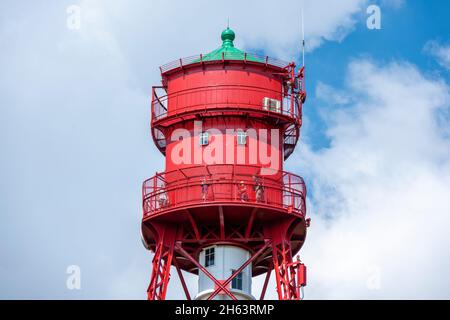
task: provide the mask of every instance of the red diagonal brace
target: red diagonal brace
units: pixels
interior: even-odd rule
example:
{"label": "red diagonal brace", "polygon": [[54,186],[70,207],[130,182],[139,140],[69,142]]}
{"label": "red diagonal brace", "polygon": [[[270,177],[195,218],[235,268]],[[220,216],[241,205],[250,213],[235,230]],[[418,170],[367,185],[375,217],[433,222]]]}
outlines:
{"label": "red diagonal brace", "polygon": [[182,286],[186,296],[187,300],[191,300],[190,294],[185,281],[181,270],[177,262],[176,258],[175,257],[172,261],[176,268],[177,273],[181,282]]}
{"label": "red diagonal brace", "polygon": [[176,250],[182,255],[188,259],[195,265],[213,281],[217,286],[219,291],[223,290],[231,299],[236,300],[238,299],[225,287],[227,286],[223,284],[219,281],[204,267],[187,252],[183,249],[179,242],[178,241],[175,245],[175,250]]}
{"label": "red diagonal brace", "polygon": [[261,292],[260,299],[260,300],[264,300],[265,295],[267,288],[268,282],[269,282],[272,270],[273,269],[272,266],[270,266],[267,271],[266,276],[263,287]]}
{"label": "red diagonal brace", "polygon": [[[266,240],[264,245],[249,259],[238,269],[225,281],[223,283],[224,286],[227,286],[232,280],[234,278],[245,268],[253,261],[269,246],[271,242],[268,240]],[[208,298],[208,300],[211,300],[221,291],[218,287]]]}

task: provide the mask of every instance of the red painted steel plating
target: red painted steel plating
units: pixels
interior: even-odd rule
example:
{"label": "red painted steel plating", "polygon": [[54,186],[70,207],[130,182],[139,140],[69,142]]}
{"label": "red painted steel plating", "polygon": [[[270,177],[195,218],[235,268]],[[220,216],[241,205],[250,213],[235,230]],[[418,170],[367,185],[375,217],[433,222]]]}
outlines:
{"label": "red painted steel plating", "polygon": [[[230,136],[226,129],[255,129],[279,130],[282,143],[275,152],[285,159],[292,153],[299,138],[302,121],[302,106],[306,97],[304,85],[304,67],[296,73],[295,64],[252,55],[254,61],[248,61],[246,52],[243,59],[226,59],[222,53],[222,60],[203,61],[203,55],[178,60],[160,68],[163,86],[153,86],[151,109],[151,133],[156,146],[166,157],[166,170],[144,181],[142,190],[143,206],[142,234],[145,246],[155,253],[152,262],[152,273],[148,291],[148,300],[165,300],[169,282],[171,265],[176,269],[187,299],[191,299],[182,271],[197,274],[201,271],[214,282],[215,288],[209,299],[219,295],[227,295],[232,299],[237,299],[229,289],[229,284],[238,273],[251,263],[253,276],[266,274],[260,299],[264,299],[272,270],[275,276],[278,299],[301,300],[301,287],[306,285],[306,267],[297,259],[292,258],[303,245],[310,220],[306,218],[306,188],[302,177],[283,171],[283,161],[277,164],[272,175],[260,175],[266,164],[259,160],[251,162],[249,145],[253,142],[261,142],[260,136],[249,136],[249,141],[244,147],[246,155],[243,159],[231,158],[231,162],[220,164],[210,164],[203,160],[199,163],[178,164],[171,155],[182,141],[171,138],[175,131],[182,128],[191,133],[195,132],[194,121],[202,121],[202,132],[215,128],[225,136]],[[251,253],[250,258],[227,279],[217,279],[197,261],[201,249],[212,244],[226,244],[242,247]],[[186,140],[194,148],[203,148],[199,144],[199,137],[194,134]],[[224,144],[223,152],[236,151],[238,147],[236,143]],[[257,195],[254,190],[256,176],[265,193]],[[262,102],[266,100],[279,101],[273,109]],[[242,198],[241,187],[246,190],[246,197]],[[206,195],[203,188],[206,183],[207,187]]]}

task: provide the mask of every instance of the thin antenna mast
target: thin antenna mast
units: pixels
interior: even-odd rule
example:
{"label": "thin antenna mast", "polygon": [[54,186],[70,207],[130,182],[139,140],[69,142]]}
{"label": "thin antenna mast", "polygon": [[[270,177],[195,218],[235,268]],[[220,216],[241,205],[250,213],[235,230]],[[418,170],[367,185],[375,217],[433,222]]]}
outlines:
{"label": "thin antenna mast", "polygon": [[305,44],[304,27],[304,20],[303,7],[302,5],[301,12],[301,24],[302,42],[302,65],[304,68],[305,64]]}

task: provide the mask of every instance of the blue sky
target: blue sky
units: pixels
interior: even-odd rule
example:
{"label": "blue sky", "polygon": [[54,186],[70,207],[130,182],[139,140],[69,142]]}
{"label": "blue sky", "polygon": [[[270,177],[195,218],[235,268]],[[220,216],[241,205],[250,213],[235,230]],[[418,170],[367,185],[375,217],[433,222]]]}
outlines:
{"label": "blue sky", "polygon": [[[309,90],[309,95],[313,95],[318,82],[323,82],[336,87],[341,87],[347,65],[353,60],[360,57],[366,57],[381,63],[388,63],[392,61],[407,61],[416,65],[426,74],[432,77],[435,72],[448,79],[448,73],[442,70],[434,57],[428,54],[423,50],[426,43],[432,39],[443,42],[448,44],[450,31],[447,14],[450,4],[442,1],[409,1],[398,7],[386,6],[380,3],[382,10],[382,30],[369,30],[366,26],[366,19],[368,15],[364,12],[360,12],[354,29],[342,42],[326,42],[311,54],[307,55],[308,78],[307,83]],[[304,113],[312,119],[306,126],[312,129],[307,133],[311,139],[311,143],[314,148],[320,148],[327,145],[329,141],[324,134],[324,129],[322,119],[318,114],[317,101],[309,100]]]}
{"label": "blue sky", "polygon": [[[149,134],[150,86],[160,84],[158,66],[174,59],[212,50],[221,44],[219,37],[229,15],[238,47],[286,59],[299,58],[299,1],[280,1],[283,15],[276,25],[266,23],[273,9],[273,1],[228,2],[211,5],[210,1],[98,1],[45,2],[3,1],[0,7],[0,145],[2,152],[0,163],[0,298],[29,298],[86,299],[144,298],[149,279],[151,256],[140,243],[140,182],[163,169],[163,159],[154,146]],[[305,177],[309,187],[308,210],[313,222],[301,257],[309,268],[309,284],[305,291],[306,298],[450,298],[450,280],[442,276],[450,268],[449,239],[446,227],[450,222],[450,134],[449,87],[450,49],[448,13],[450,4],[443,1],[304,0],[308,52],[306,56],[308,96],[301,143],[286,164],[288,169]],[[366,9],[369,4],[379,4],[381,11],[381,30],[368,30]],[[77,264],[81,270],[81,290],[68,290],[66,268]],[[81,23],[79,30],[67,28],[68,9],[72,4],[80,7]],[[181,297],[175,282],[169,289],[169,298]],[[268,297],[275,297],[273,282],[269,287]],[[188,279],[195,291],[196,279]],[[253,288],[262,286],[258,278]]]}

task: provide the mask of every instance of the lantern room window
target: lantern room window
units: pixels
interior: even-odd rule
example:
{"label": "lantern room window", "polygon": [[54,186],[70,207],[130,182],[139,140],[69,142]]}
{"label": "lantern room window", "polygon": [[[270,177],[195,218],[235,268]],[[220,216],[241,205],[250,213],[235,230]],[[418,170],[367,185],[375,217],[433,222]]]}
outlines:
{"label": "lantern room window", "polygon": [[205,251],[205,267],[213,266],[215,263],[215,248],[213,247],[211,248],[207,248]]}
{"label": "lantern room window", "polygon": [[209,141],[209,134],[208,132],[204,132],[200,134],[199,138],[199,142],[201,146],[203,146],[208,145]]}
{"label": "lantern room window", "polygon": [[237,144],[240,145],[246,145],[247,143],[247,133],[242,131],[238,131],[237,134]]}

